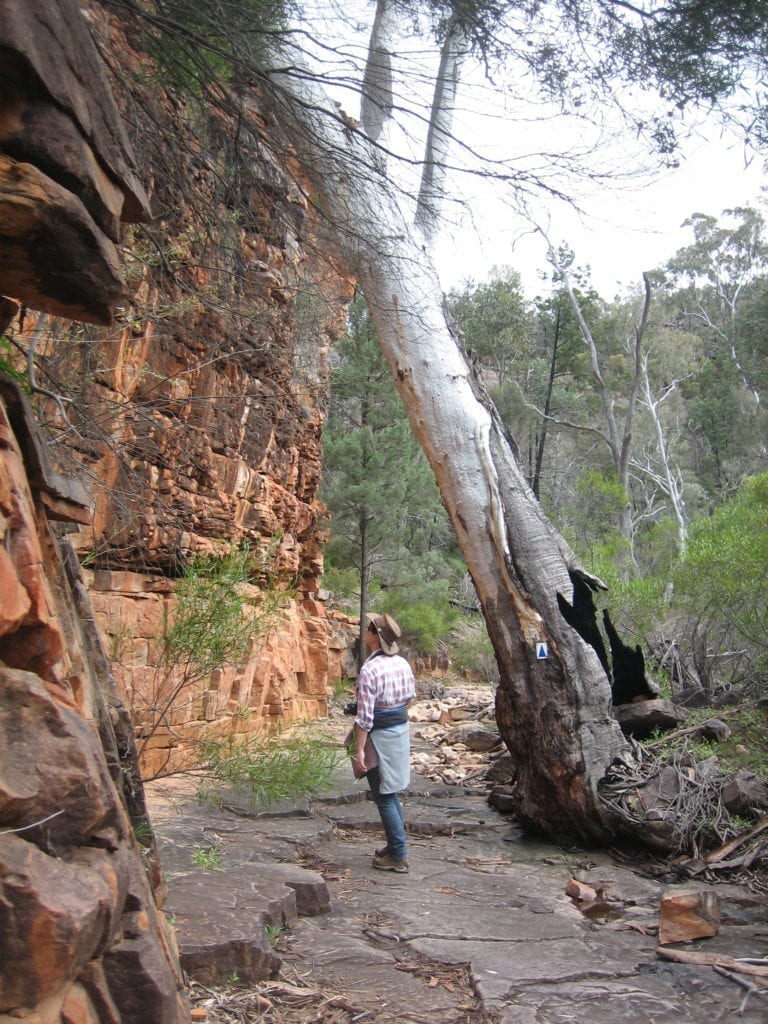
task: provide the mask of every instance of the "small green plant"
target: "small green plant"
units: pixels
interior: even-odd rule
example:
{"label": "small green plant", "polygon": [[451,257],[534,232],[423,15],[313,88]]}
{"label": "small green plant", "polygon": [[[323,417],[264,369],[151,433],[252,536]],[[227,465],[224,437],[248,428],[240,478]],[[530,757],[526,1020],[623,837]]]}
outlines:
{"label": "small green plant", "polygon": [[206,801],[215,801],[221,788],[230,786],[247,795],[253,807],[266,806],[276,801],[318,794],[332,788],[335,770],[343,759],[343,753],[335,742],[327,738],[310,736],[302,727],[289,733],[267,736],[230,737],[225,740],[208,742],[204,749],[204,757],[208,772],[208,778],[198,791],[199,799]]}
{"label": "small green plant", "polygon": [[142,817],[133,822],[133,829],[136,839],[141,843],[150,839],[152,835],[152,830],[148,820],[146,818]]}
{"label": "small green plant", "polygon": [[276,940],[282,932],[282,926],[276,923],[274,923],[265,925],[265,932],[270,945],[274,946]]}
{"label": "small green plant", "polygon": [[237,970],[233,970],[231,974],[226,978],[226,983],[230,985],[237,985],[240,981],[240,977]]}
{"label": "small green plant", "polygon": [[164,658],[167,665],[182,669],[187,680],[204,677],[223,665],[238,664],[247,658],[251,643],[258,631],[258,627],[246,612],[247,601],[241,586],[250,580],[250,551],[246,545],[220,557],[204,557],[193,559],[177,586],[177,605],[173,619],[165,623]]}
{"label": "small green plant", "polygon": [[15,364],[11,339],[3,334],[0,338],[0,372],[4,373],[19,384],[28,389],[28,381],[26,373],[19,370]]}
{"label": "small green plant", "polygon": [[130,643],[134,638],[133,631],[126,624],[122,618],[118,618],[113,631],[108,631],[108,655],[111,662],[116,664],[120,664],[128,651]]}
{"label": "small green plant", "polygon": [[213,846],[205,847],[198,845],[195,848],[192,855],[192,860],[195,865],[209,870],[220,871],[224,870],[222,864],[223,851],[220,844],[214,844]]}

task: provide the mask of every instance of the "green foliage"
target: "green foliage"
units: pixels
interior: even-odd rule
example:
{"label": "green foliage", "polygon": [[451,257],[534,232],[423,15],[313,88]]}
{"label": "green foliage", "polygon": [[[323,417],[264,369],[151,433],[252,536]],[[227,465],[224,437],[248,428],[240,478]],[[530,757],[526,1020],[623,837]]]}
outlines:
{"label": "green foliage", "polygon": [[[730,709],[722,716],[731,731],[729,738],[718,742],[709,741],[702,738],[688,739],[688,748],[698,761],[713,756],[717,756],[721,776],[728,776],[742,770],[753,772],[768,782],[768,709],[748,703],[736,709]],[[691,709],[686,727],[701,725],[713,716],[712,708]],[[653,749],[664,755],[675,749],[680,740],[670,739],[663,734],[653,740]]]}
{"label": "green foliage", "polygon": [[0,371],[22,386],[27,387],[28,381],[26,373],[19,370],[16,365],[16,361],[13,356],[13,350],[11,341],[5,334],[0,337]]}
{"label": "green foliage", "polygon": [[583,557],[594,563],[606,562],[611,565],[624,562],[628,552],[628,541],[618,533],[617,526],[622,508],[626,506],[628,499],[627,493],[614,477],[595,467],[589,467],[580,471],[575,480],[575,492],[573,500],[561,510],[563,526],[577,552]]}
{"label": "green foliage", "polygon": [[208,847],[204,847],[198,844],[195,848],[192,855],[192,860],[195,865],[209,870],[220,871],[224,870],[222,863],[223,852],[220,844],[214,844]]}
{"label": "green foliage", "polygon": [[457,621],[452,632],[450,648],[452,663],[461,672],[486,680],[493,689],[498,685],[499,673],[494,651],[483,618],[477,615],[472,617],[463,617]]}
{"label": "green foliage", "polygon": [[[393,595],[390,600],[398,606],[433,600],[432,593],[416,597],[416,591],[452,574],[455,541],[431,471],[414,436],[377,343],[373,324],[364,303],[358,301],[351,307],[348,331],[337,348],[337,363],[331,375],[331,403],[324,438],[324,478],[321,493],[331,512],[331,536],[327,551],[326,588],[342,596],[349,606],[355,596],[363,613],[375,603],[378,611],[386,610],[377,594],[397,595],[404,588],[412,595],[408,603]],[[439,616],[422,609],[409,616],[413,625],[412,642],[422,645],[441,632]],[[392,612],[405,629],[399,614]]]}
{"label": "green foliage", "polygon": [[445,639],[450,632],[457,616],[444,597],[438,599],[436,594],[431,600],[414,599],[408,592],[392,589],[387,591],[382,601],[378,603],[377,610],[388,613],[394,617],[402,629],[405,643],[420,653],[428,653],[435,650],[439,641]]}
{"label": "green foliage", "polygon": [[487,281],[478,285],[469,281],[461,291],[453,290],[447,298],[451,312],[460,325],[472,358],[496,372],[500,381],[505,380],[515,361],[526,356],[532,331],[532,321],[523,293],[519,274],[509,268],[493,267]]}
{"label": "green foliage", "polygon": [[220,557],[212,556],[198,557],[189,564],[177,585],[177,605],[173,620],[166,623],[164,638],[164,661],[167,666],[184,672],[187,682],[208,676],[212,671],[223,666],[240,664],[247,660],[254,640],[268,629],[273,614],[281,599],[281,594],[270,592],[265,595],[265,604],[257,616],[249,609],[243,585],[250,582],[254,568],[254,557],[247,545]]}
{"label": "green foliage", "polygon": [[598,594],[596,598],[597,604],[608,609],[612,621],[620,634],[626,641],[643,644],[645,639],[662,618],[666,609],[666,583],[663,576],[649,576],[626,579],[619,571],[614,560],[608,557],[589,563],[589,567],[608,585],[607,595]]}
{"label": "green foliage", "polygon": [[359,599],[360,580],[358,568],[354,566],[348,566],[341,568],[331,562],[332,554],[327,551],[323,577],[323,585],[333,596],[334,600],[348,611],[352,612],[357,606]]}
{"label": "green foliage", "polygon": [[746,479],[734,497],[709,516],[697,519],[692,526],[687,554],[674,576],[676,602],[693,617],[707,624],[712,637],[717,637],[720,652],[744,644],[752,653],[751,676],[755,685],[764,688],[768,663],[768,473]]}
{"label": "green foliage", "polygon": [[263,65],[264,40],[270,33],[286,28],[288,14],[293,5],[289,0],[152,0],[146,15],[150,28],[149,52],[162,71],[165,79],[188,94],[199,97],[212,82],[226,83],[239,73],[249,77]]}
{"label": "green foliage", "polygon": [[253,807],[265,807],[277,801],[319,794],[332,788],[336,769],[343,758],[343,754],[334,742],[299,729],[292,732],[270,736],[231,737],[220,741],[210,741],[204,745],[203,753],[208,779],[199,791],[200,799],[215,801],[222,787],[232,787],[246,796]]}

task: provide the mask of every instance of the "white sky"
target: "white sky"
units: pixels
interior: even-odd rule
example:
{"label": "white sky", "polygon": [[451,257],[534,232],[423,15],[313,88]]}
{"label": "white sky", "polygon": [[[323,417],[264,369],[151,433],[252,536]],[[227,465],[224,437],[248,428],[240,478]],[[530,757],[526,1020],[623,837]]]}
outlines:
{"label": "white sky", "polygon": [[[608,300],[640,284],[642,272],[663,264],[681,247],[692,242],[692,232],[681,225],[695,211],[719,217],[723,210],[741,205],[754,205],[761,199],[760,190],[766,182],[762,161],[755,158],[747,165],[743,149],[738,142],[716,139],[699,145],[676,170],[667,171],[655,183],[638,188],[606,189],[582,202],[583,216],[560,205],[549,207],[549,233],[553,243],[567,242],[575,252],[577,265],[590,265],[592,282],[602,296]],[[494,265],[509,265],[520,273],[526,294],[531,297],[546,290],[539,275],[547,269],[545,246],[541,237],[531,232],[512,210],[488,197],[487,202],[474,204],[474,228],[464,219],[462,227],[447,225],[437,249],[437,263],[444,289],[461,285],[467,277],[481,283]]]}
{"label": "white sky", "polygon": [[[648,184],[650,176],[608,184],[609,171],[623,174],[633,167],[648,170],[653,161],[644,141],[623,136],[622,142],[605,144],[595,122],[615,132],[622,116],[608,105],[578,121],[527,97],[518,72],[511,67],[509,79],[489,85],[478,66],[466,67],[460,90],[453,135],[491,160],[511,161],[500,170],[519,169],[578,199],[581,215],[561,202],[534,198],[533,216],[547,230],[554,246],[566,242],[574,250],[577,266],[590,265],[593,284],[606,300],[640,285],[642,272],[661,265],[693,237],[681,224],[696,211],[718,217],[725,208],[757,203],[763,181],[763,162],[755,157],[748,165],[740,140],[719,135],[717,127],[708,128],[712,138],[703,141],[701,126],[694,132],[698,141],[689,143],[680,167],[663,173]],[[456,174],[448,181],[448,192],[461,196],[465,205],[445,204],[446,225],[434,255],[445,290],[471,279],[480,284],[494,266],[510,266],[520,273],[528,297],[548,291],[540,275],[548,270],[544,242],[493,187],[476,174]],[[317,63],[330,95],[357,117],[361,66],[364,62],[373,8],[372,1],[348,0],[340,10],[337,0],[318,0],[315,38],[322,41]],[[432,44],[410,32],[406,22],[395,65],[398,111],[391,146],[414,162],[390,167],[407,192],[417,188],[416,163],[423,154],[424,125],[428,119],[437,54]],[[605,180],[596,185],[569,173],[569,151],[581,151],[580,165],[606,172]],[[634,110],[656,113],[659,99],[637,89],[633,95]],[[477,169],[480,162],[455,144],[449,160]],[[306,23],[309,7],[301,14]]]}

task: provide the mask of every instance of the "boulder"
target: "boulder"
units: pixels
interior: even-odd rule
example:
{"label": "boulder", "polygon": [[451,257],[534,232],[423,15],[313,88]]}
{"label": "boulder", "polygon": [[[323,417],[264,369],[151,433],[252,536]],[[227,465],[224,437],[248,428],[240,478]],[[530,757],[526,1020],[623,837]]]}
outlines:
{"label": "boulder", "polygon": [[720,925],[720,916],[719,901],[716,893],[708,891],[668,891],[662,896],[659,919],[659,943],[663,945],[682,942],[688,942],[701,938],[712,937],[718,933]]}
{"label": "boulder", "polygon": [[584,882],[572,878],[567,884],[565,890],[567,895],[581,902],[594,902],[597,898],[597,892],[594,887]]}
{"label": "boulder", "polygon": [[722,790],[722,800],[729,812],[739,814],[755,809],[768,810],[768,787],[762,778],[751,772],[743,770],[738,772],[727,781]]}
{"label": "boulder", "polygon": [[445,744],[463,744],[470,750],[476,752],[487,752],[500,745],[502,741],[498,732],[490,730],[473,722],[467,722],[449,731],[444,738]]}
{"label": "boulder", "polygon": [[488,797],[488,805],[501,813],[511,813],[515,811],[516,804],[514,787],[509,785],[497,785],[492,790]]}
{"label": "boulder", "polygon": [[677,704],[661,698],[614,706],[614,713],[625,735],[630,735],[637,739],[645,739],[655,731],[669,731],[683,724],[688,719],[688,712]]}
{"label": "boulder", "polygon": [[707,739],[718,742],[723,742],[730,738],[732,731],[730,727],[723,721],[717,718],[712,718],[703,723],[700,729],[701,736]]}
{"label": "boulder", "polygon": [[79,846],[112,846],[125,837],[125,819],[120,811],[96,730],[73,709],[55,701],[35,674],[0,666],[0,748],[4,752],[0,776],[0,823],[13,821],[15,828],[26,827],[25,838],[37,843],[51,853],[62,856]]}
{"label": "boulder", "polygon": [[0,932],[0,947],[3,951],[0,973],[0,1012],[23,1006],[33,1006],[41,999],[53,993],[65,981],[71,978],[102,950],[107,940],[114,909],[111,890],[97,872],[45,855],[36,846],[14,835],[2,835],[0,839]]}

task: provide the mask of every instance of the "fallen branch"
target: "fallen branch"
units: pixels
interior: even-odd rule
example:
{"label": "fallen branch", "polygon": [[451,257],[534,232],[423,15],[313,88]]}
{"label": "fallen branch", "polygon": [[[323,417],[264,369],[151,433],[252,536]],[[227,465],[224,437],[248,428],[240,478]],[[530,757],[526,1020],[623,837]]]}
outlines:
{"label": "fallen branch", "polygon": [[741,846],[768,828],[768,814],[759,820],[752,829],[737,836],[732,840],[715,850],[711,851],[705,855],[704,860],[707,866],[716,866],[718,862],[726,858]]}
{"label": "fallen branch", "polygon": [[[648,751],[666,745],[675,740],[700,733],[706,729],[707,722],[697,725],[687,727],[667,733],[659,739],[649,742],[644,742],[640,744],[644,751]],[[716,715],[711,716],[723,719],[732,716],[744,710],[745,706],[743,704],[730,709],[716,709]]]}
{"label": "fallen branch", "polygon": [[722,976],[727,978],[741,987],[746,989],[746,993],[739,1007],[738,1014],[742,1015],[746,1007],[750,995],[755,994],[764,999],[768,999],[768,992],[760,988],[753,982],[746,978],[741,977],[729,970],[715,965],[713,969]]}
{"label": "fallen branch", "polygon": [[768,986],[768,966],[762,966],[748,963],[725,955],[696,952],[657,947],[656,952],[657,957],[661,959],[684,964],[717,967],[730,971],[761,979],[765,979]]}

